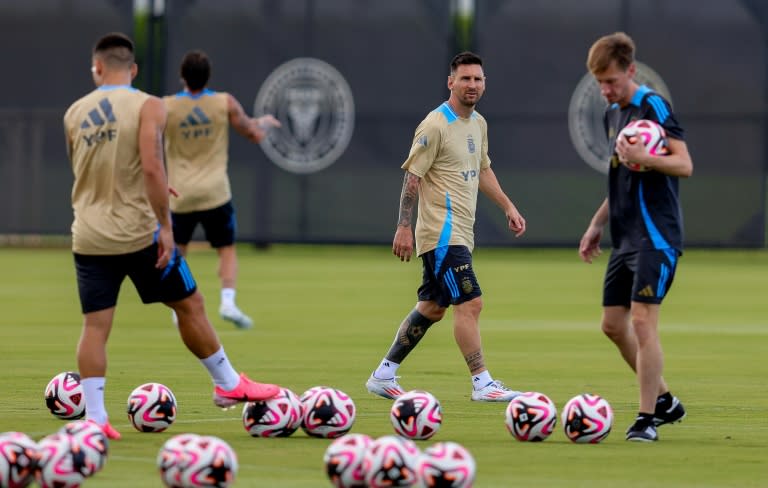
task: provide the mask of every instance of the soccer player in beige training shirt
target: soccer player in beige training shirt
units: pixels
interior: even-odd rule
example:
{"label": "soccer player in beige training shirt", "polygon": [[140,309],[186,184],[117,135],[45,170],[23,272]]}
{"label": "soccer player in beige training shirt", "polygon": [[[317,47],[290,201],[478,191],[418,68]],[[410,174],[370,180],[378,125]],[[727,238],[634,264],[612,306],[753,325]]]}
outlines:
{"label": "soccer player in beige training shirt", "polygon": [[72,225],[72,244],[80,299],[84,322],[77,350],[78,367],[84,392],[87,418],[99,425],[110,439],[120,439],[120,433],[109,424],[104,402],[104,391],[107,359],[106,344],[112,327],[119,290],[126,276],[130,278],[144,303],[162,302],[176,311],[181,339],[208,371],[214,382],[213,403],[223,408],[233,407],[237,402],[268,399],[279,393],[279,386],[254,382],[234,370],[206,315],[202,299],[188,266],[174,245],[169,206],[169,189],[163,162],[163,131],[167,120],[162,100],[130,87],[137,72],[132,41],[121,33],[111,33],[96,42],[92,55],[92,75],[97,88],[71,105],[64,116],[66,143],[74,175],[72,194],[74,221]]}
{"label": "soccer player in beige training shirt", "polygon": [[178,191],[179,196],[171,201],[173,229],[176,242],[184,256],[197,224],[202,224],[206,238],[219,255],[219,274],[221,285],[220,316],[241,328],[252,328],[252,320],[238,308],[235,302],[237,271],[237,260],[235,244],[236,220],[227,168],[228,158],[228,137],[230,125],[240,135],[255,143],[261,142],[270,127],[279,127],[280,123],[270,114],[255,119],[248,117],[240,104],[230,93],[211,91],[207,86],[211,71],[210,61],[203,51],[189,51],[183,58],[180,69],[184,91],[164,98],[168,113],[168,122],[166,130],[166,153],[170,186]]}
{"label": "soccer player in beige training shirt", "polygon": [[526,221],[501,188],[490,165],[488,154],[487,127],[485,119],[474,110],[485,89],[485,77],[480,56],[465,51],[455,56],[451,62],[447,85],[450,91],[450,99],[429,114],[417,128],[408,158],[401,167],[406,171],[400,202],[399,220],[393,243],[393,253],[403,261],[410,261],[414,248],[412,210],[418,195],[418,218],[415,230],[416,252],[423,262],[423,282],[419,288],[417,305],[404,319],[388,352],[366,383],[368,391],[386,398],[395,399],[404,392],[397,380],[396,372],[402,362],[415,347],[431,325],[443,318],[448,306],[454,305],[454,337],[470,371],[473,389],[471,399],[475,401],[507,402],[519,394],[493,378],[485,365],[478,322],[482,306],[481,291],[472,267],[473,233],[478,189],[484,193],[505,212],[509,229],[519,236],[526,231]]}

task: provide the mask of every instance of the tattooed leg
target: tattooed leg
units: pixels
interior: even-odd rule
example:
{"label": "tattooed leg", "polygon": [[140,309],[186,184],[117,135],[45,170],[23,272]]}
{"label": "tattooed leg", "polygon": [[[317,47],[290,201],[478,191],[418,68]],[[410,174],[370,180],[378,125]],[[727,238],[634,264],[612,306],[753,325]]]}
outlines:
{"label": "tattooed leg", "polygon": [[464,356],[465,361],[472,375],[475,375],[487,369],[485,365],[482,350],[478,350]]}
{"label": "tattooed leg", "polygon": [[388,360],[400,364],[415,347],[430,327],[434,322],[430,320],[414,309],[409,314],[402,322],[397,332],[395,339],[386,356]]}

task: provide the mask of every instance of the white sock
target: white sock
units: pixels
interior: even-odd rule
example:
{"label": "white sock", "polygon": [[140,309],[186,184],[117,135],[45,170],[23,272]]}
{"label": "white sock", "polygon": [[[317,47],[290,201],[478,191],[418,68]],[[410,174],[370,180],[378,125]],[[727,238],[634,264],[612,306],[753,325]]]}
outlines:
{"label": "white sock", "polygon": [[226,307],[230,307],[235,306],[235,302],[236,290],[233,288],[221,288],[221,305]]}
{"label": "white sock", "polygon": [[199,361],[206,367],[215,385],[227,391],[236,388],[239,382],[239,376],[232,366],[224,350],[222,345],[217,352],[206,358]]}
{"label": "white sock", "polygon": [[381,361],[379,366],[376,370],[373,375],[375,378],[382,379],[390,379],[394,377],[400,364],[389,360],[385,358]]}
{"label": "white sock", "polygon": [[474,390],[479,390],[483,388],[493,381],[493,379],[490,374],[488,370],[486,370],[476,375],[472,375],[472,382]]}
{"label": "white sock", "polygon": [[107,422],[108,417],[104,403],[104,397],[105,377],[90,377],[81,379],[80,383],[83,389],[85,403],[85,407],[87,418],[101,425]]}

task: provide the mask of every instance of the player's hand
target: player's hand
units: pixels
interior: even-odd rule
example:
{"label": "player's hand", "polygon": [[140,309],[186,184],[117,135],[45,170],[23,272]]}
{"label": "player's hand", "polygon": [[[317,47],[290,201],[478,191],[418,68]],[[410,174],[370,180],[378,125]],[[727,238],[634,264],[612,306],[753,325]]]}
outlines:
{"label": "player's hand", "polygon": [[526,229],[526,221],[523,217],[514,206],[505,213],[508,222],[508,226],[511,231],[514,232],[516,237],[518,237],[525,233]]}
{"label": "player's hand", "polygon": [[600,229],[590,226],[581,239],[579,249],[579,257],[585,262],[591,264],[593,260],[601,254],[600,243],[602,235],[602,229]]}
{"label": "player's hand", "polygon": [[271,128],[277,128],[281,127],[282,123],[271,114],[266,115],[262,116],[255,119],[256,124],[261,130],[266,131]]}
{"label": "player's hand", "polygon": [[168,188],[168,190],[169,194],[173,196],[178,198],[180,195],[178,191],[173,187],[169,185]]}
{"label": "player's hand", "polygon": [[398,225],[393,242],[393,254],[398,257],[403,261],[408,262],[413,254],[414,244],[414,239],[411,226],[402,226]]}
{"label": "player's hand", "polygon": [[172,258],[175,246],[172,230],[170,226],[161,226],[158,232],[158,258],[155,267],[159,269],[162,269],[166,267]]}
{"label": "player's hand", "polygon": [[620,162],[626,165],[632,163],[638,164],[645,159],[646,153],[645,147],[639,137],[635,137],[635,142],[631,142],[625,137],[619,137],[616,141],[616,145],[615,150]]}

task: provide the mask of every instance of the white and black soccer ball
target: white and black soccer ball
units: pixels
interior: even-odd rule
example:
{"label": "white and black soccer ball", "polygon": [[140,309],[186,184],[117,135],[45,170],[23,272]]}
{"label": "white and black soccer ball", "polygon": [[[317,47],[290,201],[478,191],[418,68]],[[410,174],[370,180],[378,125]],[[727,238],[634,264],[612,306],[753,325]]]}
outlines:
{"label": "white and black soccer ball", "polygon": [[607,437],[612,428],[614,416],[610,404],[603,398],[598,395],[588,394],[581,394],[574,397],[565,404],[562,411],[562,423],[566,436],[574,443],[598,443]]}
{"label": "white and black soccer ball", "polygon": [[390,419],[396,433],[407,438],[417,440],[423,440],[431,438],[440,429],[442,422],[442,412],[440,403],[430,392],[419,390],[412,390],[401,395],[394,401],[390,411]]}
{"label": "white and black soccer ball", "polygon": [[187,457],[182,466],[180,475],[181,485],[185,488],[226,488],[234,483],[238,470],[238,461],[235,451],[223,440],[214,436],[200,436],[186,444],[184,451]]}
{"label": "white and black soccer ball", "polygon": [[85,402],[79,374],[75,372],[61,372],[53,377],[46,386],[45,393],[45,401],[47,407],[53,415],[61,419],[67,420],[80,419],[85,415]]}
{"label": "white and black soccer ball", "polygon": [[127,401],[127,412],[129,420],[136,430],[140,432],[161,432],[165,430],[175,421],[177,413],[177,403],[174,395],[168,387],[160,383],[150,382],[141,385],[133,390]]}
{"label": "white and black soccer ball", "polygon": [[190,461],[191,456],[186,448],[192,444],[201,436],[191,433],[186,433],[174,436],[167,440],[159,450],[156,462],[160,473],[161,480],[166,487],[171,488],[186,488],[182,483],[181,474]]}
{"label": "white and black soccer ball", "polygon": [[365,453],[363,464],[363,469],[367,486],[371,488],[398,487],[409,487],[418,486],[419,481],[418,472],[418,465],[421,452],[414,442],[409,439],[394,435],[387,435],[373,441]]}
{"label": "white and black soccer ball", "polygon": [[37,444],[23,432],[5,432],[0,435],[0,487],[7,488],[25,488],[34,480],[38,457],[38,451]]}
{"label": "white and black soccer ball", "polygon": [[357,433],[343,435],[331,442],[324,454],[324,463],[328,477],[332,485],[337,488],[363,488],[367,486],[365,479],[365,473],[363,469],[363,462],[366,451],[373,441],[368,435]]}
{"label": "white and black soccer ball", "polygon": [[302,402],[303,414],[301,427],[309,435],[314,437],[331,438],[339,437],[345,434],[351,429],[356,417],[356,408],[354,402],[347,394],[340,390],[328,387],[315,387],[302,394]]}
{"label": "white and black soccer ball", "polygon": [[507,406],[505,414],[506,427],[513,437],[520,441],[542,441],[549,437],[554,430],[557,420],[557,412],[555,404],[547,395],[537,392],[525,392],[512,399]]}
{"label": "white and black soccer ball", "polygon": [[82,461],[81,472],[84,477],[89,477],[101,470],[106,462],[108,451],[108,439],[99,426],[92,421],[84,420],[76,420],[68,423],[59,430],[59,433],[68,434],[72,438],[74,447],[79,451],[82,456]]}
{"label": "white and black soccer ball", "polygon": [[288,388],[281,387],[280,395],[263,401],[249,402],[244,404],[242,415],[243,426],[250,435],[256,437],[286,437],[291,435],[301,426],[303,414],[303,408],[298,396]]}
{"label": "white and black soccer ball", "polygon": [[418,475],[422,488],[472,488],[476,475],[476,461],[466,448],[455,442],[437,442],[423,451],[418,463]]}
{"label": "white and black soccer ball", "polygon": [[41,488],[78,488],[85,478],[83,471],[85,465],[83,456],[71,435],[64,433],[56,433],[45,437],[38,444],[38,465],[35,475],[37,482]]}

